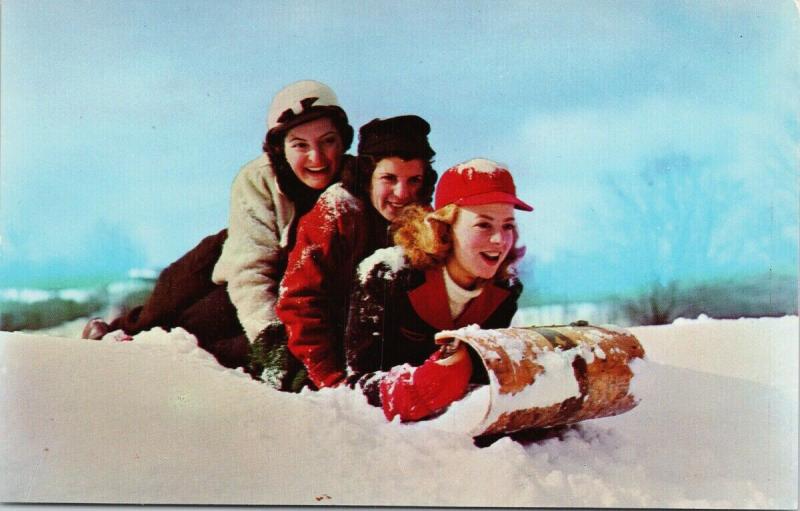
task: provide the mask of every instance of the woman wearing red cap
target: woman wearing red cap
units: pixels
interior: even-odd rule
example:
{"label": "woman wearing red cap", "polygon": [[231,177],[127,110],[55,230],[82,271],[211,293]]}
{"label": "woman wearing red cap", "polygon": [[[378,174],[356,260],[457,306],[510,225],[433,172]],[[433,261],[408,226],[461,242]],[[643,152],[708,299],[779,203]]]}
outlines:
{"label": "woman wearing red cap", "polygon": [[512,176],[506,168],[490,160],[474,159],[451,168],[441,176],[435,195],[435,210],[431,212],[419,207],[410,207],[398,220],[394,239],[397,246],[378,251],[360,264],[358,271],[360,285],[353,299],[345,338],[349,380],[360,384],[372,405],[381,405],[388,420],[398,415],[404,420],[418,420],[433,415],[464,395],[471,376],[473,363],[469,353],[463,345],[447,357],[433,342],[435,332],[476,324],[483,328],[502,328],[510,325],[522,287],[514,276],[513,264],[523,253],[516,245],[518,237],[515,221],[515,210],[532,211],[531,207],[517,197]]}
{"label": "woman wearing red cap", "polygon": [[[296,245],[290,254],[276,309],[277,315],[284,324],[288,338],[284,345],[282,329],[271,330],[257,340],[254,347],[263,367],[262,378],[285,390],[296,390],[305,383],[305,376],[317,389],[341,384],[346,377],[343,334],[345,330],[355,270],[361,260],[376,250],[390,245],[389,224],[405,206],[415,203],[430,204],[437,175],[430,164],[435,153],[428,142],[429,123],[414,114],[370,121],[359,130],[358,164],[343,175],[342,182],[332,186],[322,194],[313,208],[301,221],[298,227]],[[303,367],[292,367],[297,360]]]}

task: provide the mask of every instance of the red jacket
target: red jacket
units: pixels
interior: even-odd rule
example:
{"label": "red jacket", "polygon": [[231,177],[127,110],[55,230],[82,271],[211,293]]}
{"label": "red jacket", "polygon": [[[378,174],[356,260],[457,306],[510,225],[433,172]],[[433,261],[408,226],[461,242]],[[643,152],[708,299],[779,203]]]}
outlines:
{"label": "red jacket", "polygon": [[[438,347],[434,342],[434,334],[442,330],[449,330],[475,324],[487,329],[508,327],[517,309],[517,301],[523,286],[516,280],[498,280],[486,284],[482,293],[470,302],[459,318],[452,319],[441,266],[426,271],[405,267],[389,274],[383,264],[379,261],[373,268],[365,271],[365,276],[354,293],[346,338],[348,364],[352,373],[356,374],[389,369],[394,366],[407,363],[415,366],[424,362]],[[388,250],[401,250],[396,247]]]}
{"label": "red jacket", "polygon": [[373,208],[351,194],[340,184],[335,184],[324,192],[310,212],[303,216],[298,226],[296,243],[289,256],[276,307],[277,315],[286,327],[289,351],[306,367],[310,379],[319,388],[337,384],[345,377],[345,369],[343,340],[355,267],[365,255],[388,244],[388,224]]}
{"label": "red jacket", "polygon": [[[486,284],[482,293],[470,302],[459,318],[452,319],[441,266],[424,271],[407,267],[391,269],[387,264],[376,259],[372,268],[365,268],[367,260],[360,270],[364,273],[350,305],[351,312],[346,335],[346,349],[349,372],[348,381],[361,385],[371,405],[381,405],[378,386],[392,368],[404,364],[420,366],[439,348],[434,342],[434,334],[441,330],[454,329],[474,324],[487,329],[508,327],[517,309],[517,301],[522,291],[522,284],[516,279],[494,281]],[[473,381],[481,384],[486,377],[481,361],[473,357]],[[384,252],[389,260],[398,260],[391,253],[402,249],[395,247]]]}

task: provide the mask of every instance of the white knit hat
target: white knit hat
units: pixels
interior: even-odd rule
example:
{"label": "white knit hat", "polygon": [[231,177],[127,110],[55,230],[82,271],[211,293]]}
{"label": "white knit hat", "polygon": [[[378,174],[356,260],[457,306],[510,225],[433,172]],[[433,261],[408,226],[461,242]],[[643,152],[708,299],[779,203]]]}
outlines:
{"label": "white knit hat", "polygon": [[333,90],[325,84],[311,80],[303,80],[288,85],[276,94],[269,109],[267,121],[267,131],[284,131],[291,127],[313,119],[320,115],[301,115],[309,112],[310,107],[340,107],[338,100]]}

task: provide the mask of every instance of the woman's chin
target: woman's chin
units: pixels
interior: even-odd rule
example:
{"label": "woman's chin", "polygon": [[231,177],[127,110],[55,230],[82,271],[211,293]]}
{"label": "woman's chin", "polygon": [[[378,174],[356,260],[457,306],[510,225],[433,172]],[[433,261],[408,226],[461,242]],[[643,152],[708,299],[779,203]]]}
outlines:
{"label": "woman's chin", "polygon": [[301,180],[304,184],[310,188],[317,190],[322,190],[328,187],[333,181],[333,176],[328,174],[312,175],[305,174]]}
{"label": "woman's chin", "polygon": [[494,265],[485,267],[481,269],[478,273],[477,278],[485,280],[493,279],[496,275],[499,268],[499,263]]}

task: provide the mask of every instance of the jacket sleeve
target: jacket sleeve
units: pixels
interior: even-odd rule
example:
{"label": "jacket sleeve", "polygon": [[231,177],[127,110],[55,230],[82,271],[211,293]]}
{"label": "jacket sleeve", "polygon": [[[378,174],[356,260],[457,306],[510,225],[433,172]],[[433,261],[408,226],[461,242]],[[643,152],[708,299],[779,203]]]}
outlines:
{"label": "jacket sleeve", "polygon": [[387,296],[387,282],[375,276],[375,270],[361,277],[361,266],[354,277],[353,291],[351,296],[344,339],[344,346],[348,386],[359,388],[372,406],[380,406],[380,383],[387,374],[381,370],[382,351],[384,340],[382,336],[385,310],[377,304],[384,303],[373,298]]}
{"label": "jacket sleeve", "polygon": [[394,336],[391,330],[396,323],[397,306],[400,298],[407,290],[410,271],[404,250],[397,245],[377,250],[360,262],[355,275],[344,341],[349,381],[356,381],[364,374],[388,369],[394,362],[384,349]]}
{"label": "jacket sleeve", "polygon": [[345,273],[350,274],[352,270],[343,251],[350,249],[346,231],[349,215],[355,214],[353,210],[345,208],[341,203],[333,204],[326,198],[330,195],[323,194],[309,213],[303,216],[298,226],[295,246],[290,253],[276,309],[278,317],[286,327],[289,351],[306,367],[310,379],[319,388],[335,385],[345,378],[343,363],[339,359],[341,347],[337,345],[336,323],[331,316],[331,311],[337,304],[331,301],[346,298],[337,284]]}
{"label": "jacket sleeve", "polygon": [[379,270],[378,265],[362,278],[357,274],[355,278],[354,290],[351,299],[345,336],[345,350],[349,379],[355,380],[364,374],[380,370],[384,340],[383,336],[386,311],[385,306],[386,298],[389,294],[389,281],[376,276]]}
{"label": "jacket sleeve", "polygon": [[218,283],[226,282],[230,298],[236,309],[238,318],[250,342],[254,341],[267,324],[276,319],[275,306],[281,269],[280,261],[282,253],[280,228],[277,209],[277,193],[269,188],[266,181],[274,176],[264,172],[265,166],[256,164],[257,160],[242,169],[232,185],[228,236],[219,261],[214,269],[213,280]]}
{"label": "jacket sleeve", "polygon": [[386,343],[391,341],[387,339],[389,326],[395,323],[394,315],[396,311],[393,305],[397,303],[397,294],[406,292],[402,283],[406,277],[405,270],[393,271],[388,263],[382,261],[385,257],[396,260],[403,250],[399,247],[395,246],[377,251],[361,263],[355,278],[354,292],[351,300],[345,337],[345,351],[347,360],[348,384],[361,390],[370,404],[381,407],[380,385],[390,374],[394,361],[390,361],[391,356],[385,352]]}

